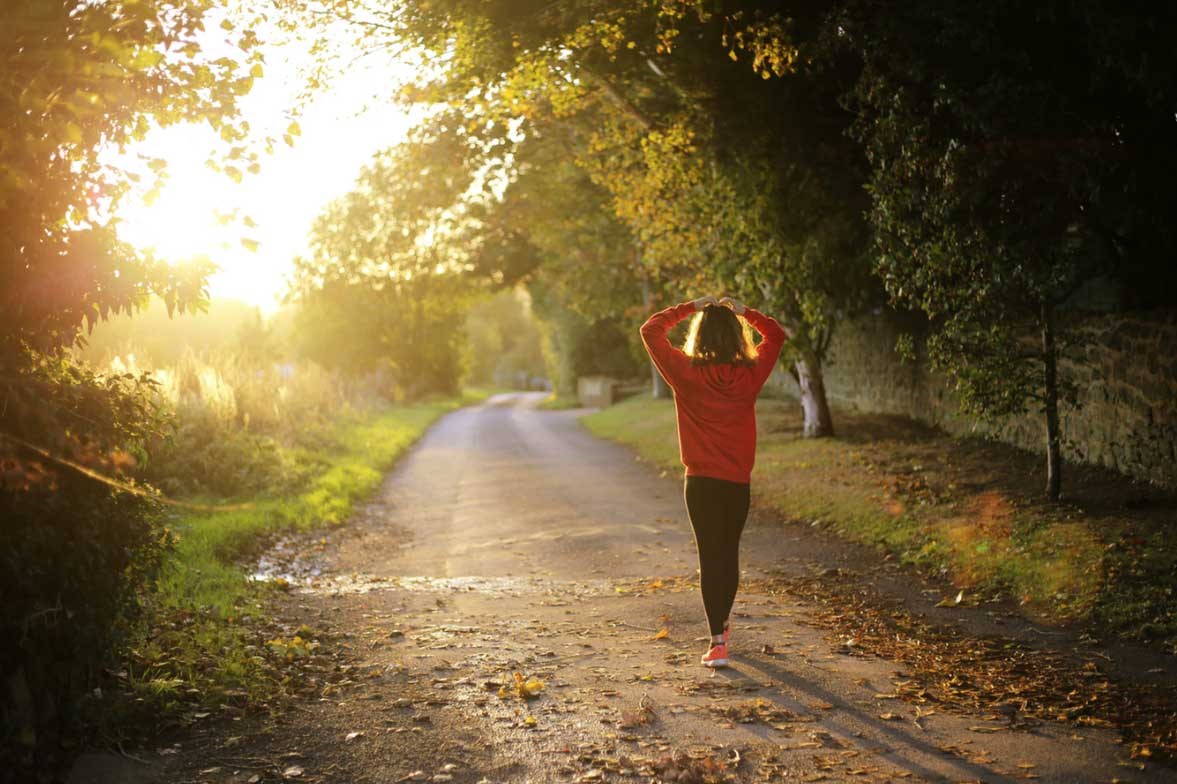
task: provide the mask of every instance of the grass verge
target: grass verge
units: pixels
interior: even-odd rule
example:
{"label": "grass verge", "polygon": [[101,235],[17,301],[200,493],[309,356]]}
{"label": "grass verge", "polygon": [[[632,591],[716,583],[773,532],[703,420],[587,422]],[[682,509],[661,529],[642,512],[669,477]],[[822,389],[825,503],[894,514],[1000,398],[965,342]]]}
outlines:
{"label": "grass verge", "polygon": [[[981,439],[955,439],[902,418],[835,412],[839,438],[803,439],[795,402],[764,399],[758,402],[758,455],[752,482],[755,501],[792,520],[819,524],[850,540],[874,545],[917,567],[948,577],[963,593],[963,604],[1008,596],[1018,602],[1027,616],[1049,622],[1089,621],[1102,632],[1164,640],[1167,646],[1177,646],[1177,544],[1165,534],[1177,506],[1177,498],[1094,467],[1068,466],[1068,502],[1054,505],[1042,499],[1040,457]],[[593,434],[631,445],[642,457],[669,471],[680,471],[673,402],[640,396],[581,418]]]}
{"label": "grass verge", "polygon": [[183,514],[172,524],[176,543],[155,594],[148,598],[145,619],[135,631],[124,670],[117,674],[116,691],[123,696],[100,723],[111,742],[159,729],[158,721],[189,722],[208,717],[210,711],[233,714],[272,705],[299,688],[298,665],[314,657],[325,640],[322,633],[308,628],[286,629],[265,614],[268,593],[283,588],[281,583],[260,584],[249,580],[244,562],[276,534],[330,528],[345,523],[356,505],[375,491],[392,465],[438,418],[460,406],[486,399],[490,390],[470,390],[462,396],[376,410],[340,419],[324,431],[306,435],[298,445],[284,446],[298,462],[313,461],[314,469],[304,487],[290,494],[235,500],[229,511]]}
{"label": "grass verge", "polygon": [[537,407],[543,410],[566,410],[580,407],[581,405],[578,399],[575,395],[560,395],[554,392],[542,400]]}

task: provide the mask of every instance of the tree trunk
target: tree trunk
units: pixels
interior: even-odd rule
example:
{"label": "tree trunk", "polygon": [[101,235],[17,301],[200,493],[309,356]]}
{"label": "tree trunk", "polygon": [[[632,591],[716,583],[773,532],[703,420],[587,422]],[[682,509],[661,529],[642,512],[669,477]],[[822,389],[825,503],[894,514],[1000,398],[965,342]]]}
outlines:
{"label": "tree trunk", "polygon": [[1055,321],[1053,307],[1048,304],[1042,306],[1042,344],[1044,367],[1044,405],[1047,429],[1047,472],[1046,493],[1051,500],[1056,501],[1061,498],[1061,475],[1062,469],[1061,438],[1058,403],[1059,392],[1057,373],[1057,352],[1055,338]]}
{"label": "tree trunk", "polygon": [[670,389],[663,378],[652,360],[650,364],[652,376],[652,396],[656,399],[668,399],[672,397]]}
{"label": "tree trunk", "polygon": [[800,394],[803,413],[803,436],[810,438],[834,436],[834,428],[823,381],[820,361],[810,351],[804,351],[799,359],[795,361],[796,378],[800,388]]}

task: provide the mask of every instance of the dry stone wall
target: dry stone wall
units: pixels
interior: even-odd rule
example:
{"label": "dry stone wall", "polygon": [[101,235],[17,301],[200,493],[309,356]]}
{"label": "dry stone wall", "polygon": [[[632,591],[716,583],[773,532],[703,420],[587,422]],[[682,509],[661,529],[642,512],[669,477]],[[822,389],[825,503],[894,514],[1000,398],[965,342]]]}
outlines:
{"label": "dry stone wall", "polygon": [[[1060,370],[1070,375],[1078,387],[1078,406],[1062,409],[1065,459],[1106,466],[1143,481],[1177,489],[1177,313],[1167,311],[1144,314],[1105,314],[1085,316],[1071,325],[1076,347],[1060,364]],[[1017,446],[1041,452],[1046,448],[1043,416],[1031,414],[1013,418],[992,429],[960,413],[947,381],[928,370],[922,359],[905,363],[895,352],[896,337],[906,329],[920,329],[917,322],[904,323],[899,315],[884,309],[839,328],[824,377],[830,400],[870,412],[904,415],[937,426],[953,434],[984,433]],[[787,375],[777,372],[772,382],[786,392],[795,393],[795,385]]]}

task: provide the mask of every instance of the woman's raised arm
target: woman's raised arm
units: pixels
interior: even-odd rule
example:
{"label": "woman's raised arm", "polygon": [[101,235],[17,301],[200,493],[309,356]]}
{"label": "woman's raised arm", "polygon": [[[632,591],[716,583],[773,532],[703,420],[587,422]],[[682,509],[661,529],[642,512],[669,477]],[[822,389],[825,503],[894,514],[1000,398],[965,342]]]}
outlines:
{"label": "woman's raised arm", "polygon": [[663,377],[672,388],[676,386],[689,364],[689,359],[681,350],[671,345],[667,336],[670,330],[677,324],[695,312],[710,304],[717,304],[715,297],[707,296],[699,299],[678,304],[654,313],[639,329],[643,343],[653,362]]}
{"label": "woman's raised arm", "polygon": [[783,346],[787,338],[787,333],[775,319],[747,306],[743,314],[744,318],[761,334],[762,340],[757,349],[757,357],[754,376],[758,385],[763,385],[771,374],[776,364]]}

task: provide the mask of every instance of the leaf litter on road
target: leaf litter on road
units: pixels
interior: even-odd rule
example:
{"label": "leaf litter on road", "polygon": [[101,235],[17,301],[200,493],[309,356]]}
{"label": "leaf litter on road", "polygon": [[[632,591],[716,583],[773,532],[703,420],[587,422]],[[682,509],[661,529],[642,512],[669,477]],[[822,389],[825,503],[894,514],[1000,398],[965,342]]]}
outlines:
{"label": "leaf litter on road", "polygon": [[[878,698],[896,698],[917,705],[933,704],[959,712],[980,714],[987,720],[1006,722],[1004,729],[1027,727],[1040,720],[1064,721],[1078,726],[1117,727],[1127,739],[1132,758],[1177,763],[1177,693],[1174,687],[1147,687],[1114,681],[1100,663],[1052,648],[1034,646],[1010,637],[974,636],[954,626],[937,626],[913,615],[897,603],[886,600],[844,570],[831,570],[811,576],[772,576],[744,589],[802,597],[813,608],[803,622],[830,631],[829,639],[845,654],[879,656],[902,664],[910,671],[897,675],[892,693],[878,693]],[[994,732],[1003,728],[972,725],[973,732]]]}

